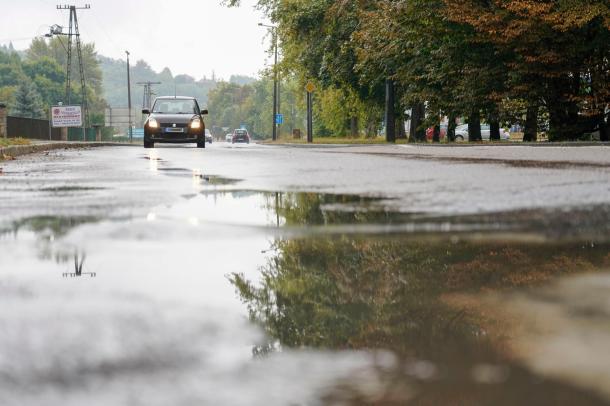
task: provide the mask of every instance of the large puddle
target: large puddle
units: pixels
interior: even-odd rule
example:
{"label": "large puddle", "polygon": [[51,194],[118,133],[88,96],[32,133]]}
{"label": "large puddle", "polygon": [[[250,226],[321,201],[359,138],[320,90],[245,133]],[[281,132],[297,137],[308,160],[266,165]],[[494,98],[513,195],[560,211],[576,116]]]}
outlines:
{"label": "large puddle", "polygon": [[[603,224],[575,229],[561,213],[537,223],[538,213],[528,213],[446,218],[395,211],[389,202],[375,197],[241,191],[237,181],[178,170],[163,170],[167,176],[192,176],[199,187],[175,204],[152,207],[146,215],[113,218],[40,216],[7,222],[0,225],[0,404],[7,405],[128,405],[327,405],[457,404],[470,405],[575,405],[606,404],[610,397],[610,357],[607,353],[610,312],[610,244]],[[90,190],[53,188],[47,192],[67,194]]]}

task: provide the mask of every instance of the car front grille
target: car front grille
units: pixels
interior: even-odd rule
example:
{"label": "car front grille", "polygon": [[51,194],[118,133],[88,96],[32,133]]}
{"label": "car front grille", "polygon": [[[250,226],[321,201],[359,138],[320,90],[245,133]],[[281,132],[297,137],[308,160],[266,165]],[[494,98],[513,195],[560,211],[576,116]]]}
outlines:
{"label": "car front grille", "polygon": [[163,128],[186,128],[188,127],[188,124],[186,123],[181,124],[177,123],[176,122],[175,127],[174,127],[174,123],[162,123],[159,125]]}

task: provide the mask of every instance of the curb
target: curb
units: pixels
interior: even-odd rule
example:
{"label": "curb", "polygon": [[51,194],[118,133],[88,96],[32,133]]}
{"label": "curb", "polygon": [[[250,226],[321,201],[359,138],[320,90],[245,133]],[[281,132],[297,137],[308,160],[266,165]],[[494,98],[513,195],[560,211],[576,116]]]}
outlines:
{"label": "curb", "polygon": [[130,144],[126,144],[107,142],[49,142],[47,143],[42,143],[27,145],[16,145],[0,148],[0,161],[6,158],[11,159],[25,155],[62,149],[75,149],[99,147],[118,146],[133,146]]}

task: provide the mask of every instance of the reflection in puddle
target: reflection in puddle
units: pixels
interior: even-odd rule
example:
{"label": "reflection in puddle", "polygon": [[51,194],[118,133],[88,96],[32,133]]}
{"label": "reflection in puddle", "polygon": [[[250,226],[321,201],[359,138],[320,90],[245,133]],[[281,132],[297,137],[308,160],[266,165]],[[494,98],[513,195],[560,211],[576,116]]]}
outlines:
{"label": "reflection in puddle", "polygon": [[597,404],[602,402],[571,387],[552,380],[541,380],[515,363],[514,338],[520,328],[518,320],[506,320],[479,302],[478,295],[539,286],[557,277],[585,272],[599,273],[608,267],[610,244],[554,243],[543,244],[461,243],[424,239],[418,242],[400,238],[342,236],[338,238],[307,238],[280,240],[275,243],[275,255],[262,270],[261,282],[257,284],[238,274],[233,274],[231,278],[248,310],[252,321],[264,328],[271,341],[254,349],[256,354],[266,354],[289,348],[311,348],[341,350],[380,348],[391,350],[401,360],[388,378],[410,394],[416,393],[416,400],[425,404],[450,404],[456,399],[467,397],[470,404]]}
{"label": "reflection in puddle", "polygon": [[88,276],[94,278],[98,275],[94,272],[83,272],[83,267],[85,262],[86,256],[85,254],[78,255],[78,252],[74,254],[74,273],[64,273],[61,275],[65,278],[69,277],[72,278],[79,278],[83,276]]}
{"label": "reflection in puddle", "polygon": [[[13,334],[0,333],[0,404],[41,404],[39,395],[50,404],[84,404],[90,394],[63,384],[77,379],[86,387],[104,389],[101,404],[131,403],[152,404],[219,404],[242,405],[298,404],[387,405],[485,404],[588,405],[605,404],[610,395],[599,389],[610,383],[607,358],[600,356],[609,337],[607,304],[610,261],[610,241],[594,225],[564,233],[565,223],[538,213],[460,218],[441,217],[396,211],[391,201],[373,197],[236,190],[238,181],[205,175],[196,170],[160,170],[163,162],[150,155],[149,161],[161,172],[194,178],[193,191],[171,206],[156,206],[133,218],[108,220],[90,217],[37,217],[8,224],[0,236],[0,319]],[[94,276],[97,269],[105,276],[82,284],[58,283],[60,269],[64,277]],[[583,275],[569,283],[555,285],[556,278]],[[591,333],[596,341],[583,344],[578,335]],[[32,384],[43,394],[30,396]],[[9,309],[24,309],[17,318]],[[538,322],[541,314],[549,324]]]}

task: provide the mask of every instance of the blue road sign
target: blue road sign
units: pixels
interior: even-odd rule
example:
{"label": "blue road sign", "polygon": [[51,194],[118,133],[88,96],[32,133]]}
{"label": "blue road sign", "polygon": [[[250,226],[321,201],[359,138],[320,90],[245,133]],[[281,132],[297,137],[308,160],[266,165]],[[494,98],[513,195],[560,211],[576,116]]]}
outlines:
{"label": "blue road sign", "polygon": [[144,129],[142,128],[134,128],[132,131],[132,137],[135,138],[143,138],[144,136]]}
{"label": "blue road sign", "polygon": [[283,124],[284,120],[283,114],[276,114],[276,121],[275,119],[276,125],[280,125]]}

